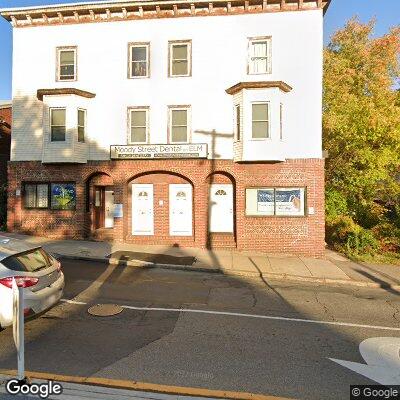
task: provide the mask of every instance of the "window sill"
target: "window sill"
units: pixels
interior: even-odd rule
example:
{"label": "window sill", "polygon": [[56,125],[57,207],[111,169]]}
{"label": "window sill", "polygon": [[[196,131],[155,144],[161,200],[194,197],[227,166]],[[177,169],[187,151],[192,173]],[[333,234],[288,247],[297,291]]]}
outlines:
{"label": "window sill", "polygon": [[130,79],[134,79],[132,80],[137,79],[149,79],[150,77],[150,75],[146,75],[148,76],[131,76],[127,78]]}
{"label": "window sill", "polygon": [[70,79],[62,79],[58,78],[57,80],[56,78],[56,82],[76,82],[77,80],[76,78]]}
{"label": "window sill", "polygon": [[269,71],[267,72],[250,73],[249,71],[247,75],[254,75],[258,76],[263,75],[271,75],[272,73],[272,71]]}
{"label": "window sill", "polygon": [[170,75],[167,77],[172,78],[185,78],[193,76],[191,74],[189,75]]}

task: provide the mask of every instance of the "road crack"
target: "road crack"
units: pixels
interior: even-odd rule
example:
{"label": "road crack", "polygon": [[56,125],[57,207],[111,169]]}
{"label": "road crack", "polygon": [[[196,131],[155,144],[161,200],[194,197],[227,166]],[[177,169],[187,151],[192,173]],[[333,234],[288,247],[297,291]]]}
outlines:
{"label": "road crack", "polygon": [[253,303],[252,307],[255,307],[257,304],[258,300],[255,292],[253,291],[251,291],[251,294],[253,298]]}
{"label": "road crack", "polygon": [[329,312],[328,308],[325,303],[321,302],[319,298],[318,297],[317,292],[314,292],[315,299],[317,303],[318,304],[322,307],[326,316],[333,321],[335,321],[335,319],[333,315],[329,313]]}
{"label": "road crack", "polygon": [[392,316],[395,321],[400,322],[399,315],[400,317],[400,310],[389,300],[384,301],[392,308],[394,309],[394,312]]}

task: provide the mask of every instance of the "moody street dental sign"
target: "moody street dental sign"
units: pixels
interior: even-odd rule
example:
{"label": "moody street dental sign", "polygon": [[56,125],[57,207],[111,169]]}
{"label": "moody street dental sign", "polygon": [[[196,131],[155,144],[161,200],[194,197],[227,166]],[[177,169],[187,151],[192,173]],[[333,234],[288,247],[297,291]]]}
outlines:
{"label": "moody street dental sign", "polygon": [[199,144],[196,143],[192,144],[173,144],[141,145],[111,145],[110,152],[111,159],[156,159],[179,158],[207,158],[207,144]]}

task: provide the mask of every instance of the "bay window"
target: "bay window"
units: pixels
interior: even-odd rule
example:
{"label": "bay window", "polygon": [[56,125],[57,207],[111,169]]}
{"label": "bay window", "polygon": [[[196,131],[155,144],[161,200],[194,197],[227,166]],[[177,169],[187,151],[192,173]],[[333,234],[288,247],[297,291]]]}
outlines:
{"label": "bay window", "polygon": [[66,137],[66,108],[50,108],[50,131],[51,141],[54,142],[61,141],[65,141]]}
{"label": "bay window", "polygon": [[270,121],[269,110],[270,112],[269,102],[263,102],[261,103],[252,103],[252,139],[266,139],[270,137]]}

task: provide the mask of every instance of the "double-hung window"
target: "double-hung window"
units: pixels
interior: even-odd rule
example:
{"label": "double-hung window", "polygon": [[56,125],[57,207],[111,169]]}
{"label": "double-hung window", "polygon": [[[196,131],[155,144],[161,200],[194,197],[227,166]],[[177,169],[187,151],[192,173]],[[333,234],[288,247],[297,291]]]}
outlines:
{"label": "double-hung window", "polygon": [[270,137],[270,120],[269,111],[270,107],[268,102],[264,102],[262,103],[252,103],[252,139],[266,139]]}
{"label": "double-hung window", "polygon": [[129,65],[128,78],[146,78],[150,76],[150,43],[146,42],[147,43],[129,43]]}
{"label": "double-hung window", "polygon": [[185,106],[186,107],[170,107],[169,111],[170,115],[169,116],[169,123],[170,139],[169,137],[171,143],[182,143],[189,142],[189,119],[190,117],[189,112],[190,108]]}
{"label": "double-hung window", "polygon": [[253,38],[249,39],[248,62],[248,74],[264,74],[271,73],[271,40],[270,36],[265,38]]}
{"label": "double-hung window", "polygon": [[82,109],[78,109],[78,127],[77,125],[78,131],[78,142],[85,142],[86,126],[86,110]]}
{"label": "double-hung window", "polygon": [[61,141],[65,141],[66,135],[66,108],[50,108],[50,133],[51,141],[54,142]]}
{"label": "double-hung window", "polygon": [[145,107],[139,107],[141,108],[129,109],[130,132],[129,130],[129,143],[148,143],[149,119],[149,109]]}
{"label": "double-hung window", "polygon": [[191,50],[191,41],[190,40],[186,41],[169,41],[169,77],[178,77],[191,76],[191,57],[192,59]]}
{"label": "double-hung window", "polygon": [[75,81],[77,78],[77,47],[66,47],[64,48],[57,48],[57,81]]}

